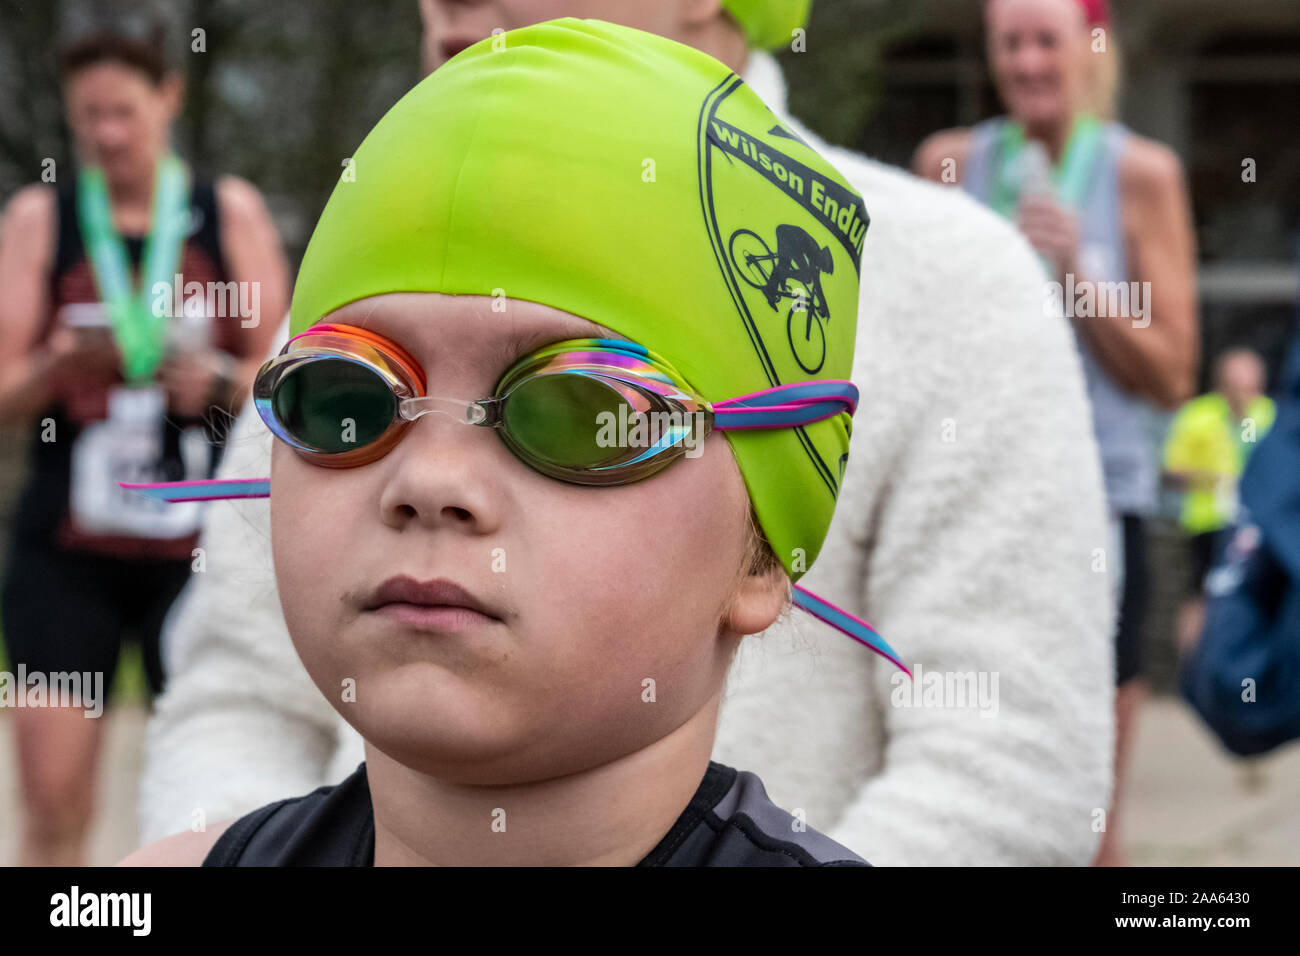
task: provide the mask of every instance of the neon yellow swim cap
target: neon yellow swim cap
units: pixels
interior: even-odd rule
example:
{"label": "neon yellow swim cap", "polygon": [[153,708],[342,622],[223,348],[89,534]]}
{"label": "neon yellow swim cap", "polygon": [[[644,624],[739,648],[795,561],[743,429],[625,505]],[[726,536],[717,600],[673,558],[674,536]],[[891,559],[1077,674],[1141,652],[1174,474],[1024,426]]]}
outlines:
{"label": "neon yellow swim cap", "polygon": [[804,26],[808,17],[812,0],[722,0],[722,7],[734,17],[744,31],[749,47],[760,49],[772,49],[791,44],[793,31]]}
{"label": "neon yellow swim cap", "polygon": [[[861,247],[868,220],[862,199],[833,167],[789,129],[724,64],[696,50],[649,33],[594,20],[564,19],[538,24],[482,40],[458,54],[404,96],[367,135],[320,217],[303,259],[292,302],[291,327],[295,335],[351,301],[397,291],[494,296],[544,303],[605,326],[663,355],[705,399],[717,401],[801,380],[850,378],[854,347]],[[829,526],[848,454],[850,417],[846,413],[800,428],[722,432],[736,456],[762,528],[794,581],[813,564]]]}

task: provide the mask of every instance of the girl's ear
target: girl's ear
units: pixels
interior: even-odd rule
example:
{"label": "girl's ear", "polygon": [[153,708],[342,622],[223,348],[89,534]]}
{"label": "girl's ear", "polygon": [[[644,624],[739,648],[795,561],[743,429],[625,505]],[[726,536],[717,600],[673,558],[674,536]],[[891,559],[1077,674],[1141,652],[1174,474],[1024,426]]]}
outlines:
{"label": "girl's ear", "polygon": [[729,607],[722,621],[722,626],[742,635],[756,634],[766,630],[775,623],[791,600],[791,586],[789,578],[783,566],[778,564],[761,574],[751,573],[743,575],[737,585]]}

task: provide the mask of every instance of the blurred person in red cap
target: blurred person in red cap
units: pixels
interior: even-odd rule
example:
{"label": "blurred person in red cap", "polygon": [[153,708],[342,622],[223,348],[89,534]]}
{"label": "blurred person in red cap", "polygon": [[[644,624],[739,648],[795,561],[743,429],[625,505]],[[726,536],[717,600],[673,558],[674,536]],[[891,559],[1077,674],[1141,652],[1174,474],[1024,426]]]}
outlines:
{"label": "blurred person in red cap", "polygon": [[0,238],[0,417],[30,426],[33,438],[27,484],[18,504],[3,593],[4,640],[13,669],[52,687],[59,675],[81,675],[81,706],[27,703],[14,709],[24,820],[17,861],[22,865],[80,865],[95,801],[95,770],[102,729],[101,715],[124,638],[139,640],[149,692],[160,694],[166,677],[159,637],[164,619],[191,573],[202,509],[170,515],[117,494],[112,478],[131,475],[178,479],[209,477],[220,457],[225,424],[241,405],[277,324],[258,320],[262,309],[277,319],[287,305],[288,276],[278,237],[258,190],[239,178],[198,175],[171,150],[171,127],[182,105],[183,78],[165,58],[162,23],[133,32],[124,25],[80,36],[62,49],[59,60],[65,109],[80,166],[75,174],[51,177],[17,191],[4,210]]}
{"label": "blurred person in red cap", "polygon": [[1199,358],[1195,242],[1190,201],[1182,163],[1168,147],[1138,135],[1113,120],[1117,66],[1106,0],[989,0],[985,8],[989,61],[1007,114],[968,128],[935,132],[918,149],[913,163],[919,173],[940,182],[955,183],[1017,224],[1039,253],[1048,271],[1047,300],[1055,314],[1068,316],[1080,346],[1106,482],[1114,542],[1107,555],[1118,608],[1116,636],[1116,782],[1097,865],[1121,864],[1117,808],[1135,715],[1147,691],[1141,668],[1141,631],[1147,596],[1144,519],[1156,511],[1159,476],[1158,434],[1163,416],[1193,395]]}

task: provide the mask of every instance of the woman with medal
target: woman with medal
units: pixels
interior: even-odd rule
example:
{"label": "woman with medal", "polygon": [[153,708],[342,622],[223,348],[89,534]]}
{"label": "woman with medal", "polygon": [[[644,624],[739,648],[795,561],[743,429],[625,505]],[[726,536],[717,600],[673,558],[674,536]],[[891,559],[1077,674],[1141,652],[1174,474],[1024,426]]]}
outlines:
{"label": "woman with medal", "polygon": [[1048,274],[1044,298],[1070,321],[1078,341],[1100,451],[1112,524],[1107,563],[1117,599],[1116,660],[1116,782],[1096,865],[1121,863],[1116,810],[1135,715],[1147,689],[1141,674],[1141,630],[1147,598],[1144,519],[1157,510],[1158,446],[1166,414],[1194,395],[1199,358],[1195,240],[1183,165],[1172,150],[1113,121],[1116,68],[1106,0],[989,0],[985,9],[990,64],[999,94],[1009,113],[969,128],[939,131],[919,146],[914,163],[918,173],[940,182],[954,182],[1016,224],[1041,255]]}
{"label": "woman with medal", "polygon": [[[95,770],[102,714],[124,637],[140,641],[150,692],[161,692],[164,676],[158,641],[164,618],[201,556],[195,553],[203,506],[180,516],[141,506],[138,496],[104,494],[118,475],[152,475],[158,480],[211,477],[222,452],[223,428],[248,397],[253,375],[267,355],[287,304],[288,271],[275,228],[256,188],[237,178],[199,176],[170,149],[171,126],[181,106],[183,79],[164,59],[162,30],[155,29],[148,41],[119,32],[83,37],[63,50],[60,63],[68,122],[81,164],[76,176],[56,176],[18,191],[6,206],[0,232],[0,418],[31,427],[31,457],[27,484],[18,503],[3,590],[3,624],[9,668],[51,689],[14,710],[25,817],[18,863],[79,865],[95,800]],[[80,675],[72,693],[54,694],[59,675]]]}

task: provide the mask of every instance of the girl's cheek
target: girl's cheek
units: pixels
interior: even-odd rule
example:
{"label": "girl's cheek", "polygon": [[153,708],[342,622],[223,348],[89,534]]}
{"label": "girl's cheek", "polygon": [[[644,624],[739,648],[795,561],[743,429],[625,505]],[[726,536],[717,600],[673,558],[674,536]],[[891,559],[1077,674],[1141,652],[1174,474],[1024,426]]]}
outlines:
{"label": "girl's cheek", "polygon": [[280,532],[286,541],[291,544],[301,560],[313,560],[312,544],[326,545],[331,541],[346,537],[352,533],[349,523],[360,513],[360,495],[350,495],[347,490],[349,482],[337,480],[338,476],[325,469],[307,463],[277,441],[273,450],[271,510],[273,534]]}
{"label": "girl's cheek", "polygon": [[[273,452],[271,508],[272,553],[283,606],[296,616],[321,602],[302,599],[301,595],[323,592],[337,576],[340,562],[346,562],[348,552],[332,542],[345,518],[328,490],[312,480],[312,469],[277,441]],[[328,555],[328,560],[322,562],[321,555]],[[286,590],[290,596],[286,603]]]}

